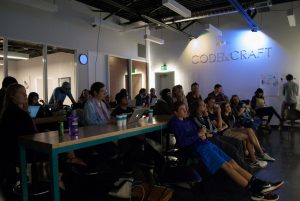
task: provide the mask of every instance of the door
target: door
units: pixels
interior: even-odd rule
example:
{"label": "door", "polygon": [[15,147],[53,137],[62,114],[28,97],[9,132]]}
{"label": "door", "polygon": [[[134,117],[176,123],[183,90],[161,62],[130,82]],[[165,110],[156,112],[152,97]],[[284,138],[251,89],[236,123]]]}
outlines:
{"label": "door", "polygon": [[157,87],[155,87],[159,94],[161,90],[167,88],[172,89],[173,86],[174,88],[175,83],[174,79],[175,75],[174,74],[176,73],[172,72],[168,72],[164,73],[155,73],[155,86]]}

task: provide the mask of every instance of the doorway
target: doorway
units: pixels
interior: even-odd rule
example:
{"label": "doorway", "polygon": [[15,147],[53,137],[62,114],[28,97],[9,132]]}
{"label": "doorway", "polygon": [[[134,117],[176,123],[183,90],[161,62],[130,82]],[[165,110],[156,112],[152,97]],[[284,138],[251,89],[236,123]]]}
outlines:
{"label": "doorway", "polygon": [[156,90],[157,90],[159,94],[161,90],[167,88],[172,89],[173,86],[174,88],[175,82],[175,72],[163,72],[165,73],[157,72],[159,73],[155,73],[155,82]]}

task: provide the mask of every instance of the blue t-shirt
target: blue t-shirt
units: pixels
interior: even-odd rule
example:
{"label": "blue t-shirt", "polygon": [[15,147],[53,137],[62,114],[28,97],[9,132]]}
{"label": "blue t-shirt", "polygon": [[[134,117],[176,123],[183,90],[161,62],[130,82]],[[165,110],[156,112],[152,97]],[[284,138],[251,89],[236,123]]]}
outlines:
{"label": "blue t-shirt", "polygon": [[72,95],[71,92],[72,91],[65,92],[60,88],[62,87],[59,87],[55,88],[55,89],[50,99],[49,104],[55,104],[57,103],[62,105],[67,95],[71,100]]}
{"label": "blue t-shirt", "polygon": [[[176,143],[181,147],[186,147],[192,145],[192,144],[200,139],[198,135],[198,129],[193,120],[189,119],[180,120],[175,116],[170,119],[168,127],[169,125],[170,132],[174,133],[176,138]],[[209,143],[208,139],[200,142],[204,143]]]}

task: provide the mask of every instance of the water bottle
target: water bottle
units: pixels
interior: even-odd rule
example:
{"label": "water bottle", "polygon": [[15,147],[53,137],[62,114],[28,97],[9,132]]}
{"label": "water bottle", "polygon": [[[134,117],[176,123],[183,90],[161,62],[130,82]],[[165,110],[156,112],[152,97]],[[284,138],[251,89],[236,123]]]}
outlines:
{"label": "water bottle", "polygon": [[76,112],[74,109],[68,119],[69,131],[69,135],[72,136],[77,136],[79,131],[78,128],[78,118],[76,114]]}

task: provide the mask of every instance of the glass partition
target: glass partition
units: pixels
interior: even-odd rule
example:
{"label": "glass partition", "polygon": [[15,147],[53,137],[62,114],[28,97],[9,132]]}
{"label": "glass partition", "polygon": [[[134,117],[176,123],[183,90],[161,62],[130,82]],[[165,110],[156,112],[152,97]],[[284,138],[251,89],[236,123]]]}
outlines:
{"label": "glass partition", "polygon": [[[4,68],[3,53],[3,38],[0,37],[0,82],[1,84],[4,77]],[[1,89],[1,85],[0,87]]]}
{"label": "glass partition", "polygon": [[39,94],[39,99],[44,99],[43,86],[43,67],[42,46],[41,44],[37,44],[19,41],[13,40],[8,40],[8,75],[15,77],[20,84],[24,85],[28,94],[31,92],[35,92]]}
{"label": "glass partition", "polygon": [[109,56],[108,60],[109,66],[110,84],[110,88],[109,92],[110,96],[110,102],[115,102],[115,95],[123,88],[127,89],[128,92],[129,90],[128,70],[128,66],[129,60],[127,59],[119,58],[117,57]]}
{"label": "glass partition", "polygon": [[[47,58],[48,80],[48,99],[49,101],[51,97],[53,92],[57,87],[61,87],[61,86],[63,82],[67,82],[71,84],[71,92],[76,102],[77,93],[76,95],[75,72],[75,60],[74,62],[75,55],[74,57],[75,52],[74,50],[57,47],[52,46],[48,46],[47,49]],[[72,103],[71,101],[67,96],[63,104],[65,105],[69,105],[69,107]]]}

